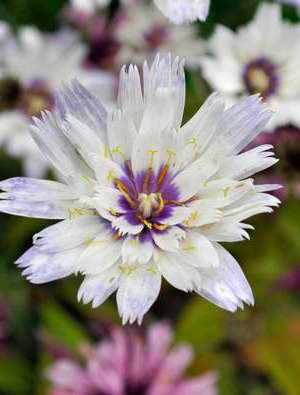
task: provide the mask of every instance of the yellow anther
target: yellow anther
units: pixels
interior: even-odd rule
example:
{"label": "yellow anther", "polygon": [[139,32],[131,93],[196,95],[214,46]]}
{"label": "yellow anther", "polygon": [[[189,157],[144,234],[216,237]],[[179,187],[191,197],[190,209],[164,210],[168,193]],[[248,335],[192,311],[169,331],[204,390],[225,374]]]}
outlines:
{"label": "yellow anther", "polygon": [[83,215],[87,215],[90,214],[90,210],[82,208],[70,208],[68,209],[69,219],[71,219],[75,217]]}
{"label": "yellow anther", "polygon": [[194,211],[193,211],[187,219],[183,222],[184,224],[185,225],[189,227],[190,225],[191,227],[193,222],[198,220],[200,216],[200,213],[196,210]]}
{"label": "yellow anther", "polygon": [[230,187],[226,187],[222,189],[225,199],[227,197],[231,189]]}
{"label": "yellow anther", "polygon": [[112,153],[116,153],[121,155],[123,159],[125,159],[125,155],[123,151],[122,151],[120,146],[119,145],[115,147],[111,150]]}
{"label": "yellow anther", "polygon": [[119,267],[118,267],[121,272],[122,273],[126,275],[129,275],[133,273],[137,268],[136,266],[128,264],[121,264],[123,265],[119,265]]}
{"label": "yellow anther", "polygon": [[190,216],[191,220],[197,220],[198,219],[200,215],[198,211],[196,211],[196,210],[192,212]]}
{"label": "yellow anther", "polygon": [[118,215],[118,211],[114,208],[110,207],[109,210],[110,213],[115,216]]}
{"label": "yellow anther", "polygon": [[182,246],[182,250],[187,251],[192,251],[196,249],[195,245],[194,245],[191,243],[187,244],[189,243],[185,244]]}
{"label": "yellow anther", "polygon": [[108,145],[105,145],[104,148],[104,156],[105,158],[109,158],[110,156],[110,150]]}
{"label": "yellow anther", "polygon": [[195,150],[196,146],[197,148],[198,142],[197,144],[197,140],[194,136],[193,138],[188,139],[186,143],[188,145],[193,145]]}
{"label": "yellow anther", "polygon": [[139,244],[139,242],[138,238],[132,238],[134,239],[130,239],[129,242],[131,244],[135,246]]}
{"label": "yellow anther", "polygon": [[170,165],[171,161],[174,156],[176,156],[176,151],[175,151],[171,149],[167,149],[166,151],[168,155],[167,164]]}
{"label": "yellow anther", "polygon": [[111,170],[109,172],[108,170],[107,176],[108,177],[106,177],[108,181],[114,181],[116,179],[116,175],[115,171]]}
{"label": "yellow anther", "polygon": [[159,152],[156,150],[148,150],[149,156],[150,154],[149,164],[149,168],[151,168],[153,164],[155,154]]}
{"label": "yellow anther", "polygon": [[92,246],[101,245],[107,242],[107,240],[98,240],[88,239],[83,243],[88,246],[94,245]]}
{"label": "yellow anther", "polygon": [[89,177],[84,175],[81,175],[81,179],[84,181],[89,182],[87,183],[93,184],[93,180]]}
{"label": "yellow anther", "polygon": [[146,270],[148,272],[152,273],[153,274],[157,274],[157,268],[153,265],[149,266]]}

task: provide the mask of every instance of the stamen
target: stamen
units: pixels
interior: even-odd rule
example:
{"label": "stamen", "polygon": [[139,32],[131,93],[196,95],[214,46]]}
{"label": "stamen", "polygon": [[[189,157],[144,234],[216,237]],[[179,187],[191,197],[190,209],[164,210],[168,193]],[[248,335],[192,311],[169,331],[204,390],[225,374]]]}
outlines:
{"label": "stamen", "polygon": [[110,149],[108,145],[105,145],[104,148],[104,156],[105,158],[109,158],[110,156]]}
{"label": "stamen", "polygon": [[131,197],[129,192],[126,186],[120,179],[116,179],[115,182],[116,186],[125,198],[132,208],[137,208],[137,204],[133,198]]}
{"label": "stamen", "polygon": [[159,151],[155,150],[149,150],[148,152],[150,155],[149,163],[148,167],[151,168],[153,167],[154,155]]}
{"label": "stamen", "polygon": [[159,214],[164,208],[164,206],[165,204],[163,199],[161,193],[159,193],[157,194],[158,200],[158,205],[157,209],[153,212],[153,216],[155,216]]}
{"label": "stamen", "polygon": [[114,233],[112,237],[113,240],[118,240],[123,237],[122,236],[122,235],[120,231],[118,231]]}
{"label": "stamen", "polygon": [[162,231],[168,228],[168,225],[157,223],[153,223],[153,227],[158,230]]}
{"label": "stamen", "polygon": [[153,172],[152,168],[149,168],[146,173],[144,177],[142,189],[143,193],[148,193],[149,191],[148,186],[149,188],[149,182],[152,176],[153,176]]}
{"label": "stamen", "polygon": [[186,143],[186,145],[193,145],[194,147],[194,149],[196,149],[198,144],[197,141],[198,140],[194,137],[189,139],[188,139]]}
{"label": "stamen", "polygon": [[150,222],[144,219],[143,220],[142,222],[147,226],[145,227],[149,227],[147,228],[152,229],[153,224]]}
{"label": "stamen", "polygon": [[169,165],[167,164],[165,164],[162,169],[160,173],[159,174],[157,183],[159,187],[162,183],[165,177],[168,172],[169,168]]}
{"label": "stamen", "polygon": [[168,155],[168,158],[166,163],[163,167],[160,173],[159,172],[157,183],[159,187],[163,182],[169,170],[171,164],[172,158],[172,157],[176,156],[176,152],[175,151],[171,149],[167,149],[166,151]]}
{"label": "stamen", "polygon": [[166,200],[165,199],[164,204],[173,204],[179,206],[184,206],[186,202],[182,202],[174,200]]}
{"label": "stamen", "polygon": [[119,145],[115,147],[111,150],[112,153],[116,153],[120,154],[120,155],[124,161],[125,159],[125,155],[123,151],[122,151],[120,146]]}

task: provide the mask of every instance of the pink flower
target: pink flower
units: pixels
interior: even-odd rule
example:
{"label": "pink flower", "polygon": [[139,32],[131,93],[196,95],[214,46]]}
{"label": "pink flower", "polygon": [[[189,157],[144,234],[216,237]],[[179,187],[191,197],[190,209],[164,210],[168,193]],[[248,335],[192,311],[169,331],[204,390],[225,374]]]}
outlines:
{"label": "pink flower", "polygon": [[105,340],[93,347],[86,349],[84,355],[84,364],[68,359],[60,359],[52,365],[48,371],[48,377],[52,384],[50,395],[217,395],[216,374],[211,372],[204,375],[189,379],[184,378],[184,371],[191,362],[193,357],[192,349],[187,345],[179,345],[170,350],[172,338],[172,332],[168,324],[160,323],[151,326],[144,337],[135,331],[117,328],[113,329],[110,338]]}

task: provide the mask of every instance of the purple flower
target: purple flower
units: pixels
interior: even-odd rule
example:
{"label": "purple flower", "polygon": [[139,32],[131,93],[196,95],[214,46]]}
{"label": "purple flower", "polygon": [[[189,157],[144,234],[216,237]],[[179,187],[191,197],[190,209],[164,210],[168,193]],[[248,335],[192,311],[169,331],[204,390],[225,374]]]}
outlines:
{"label": "purple flower", "polygon": [[162,323],[151,325],[144,337],[135,331],[116,328],[112,330],[110,339],[106,339],[97,345],[86,350],[83,365],[76,361],[69,359],[60,359],[51,366],[47,374],[52,384],[49,395],[213,395],[217,395],[216,380],[216,374],[211,372],[204,375],[186,379],[183,375],[186,368],[192,361],[193,354],[191,348],[186,345],[179,345],[170,350],[172,338],[172,332],[168,324]]}

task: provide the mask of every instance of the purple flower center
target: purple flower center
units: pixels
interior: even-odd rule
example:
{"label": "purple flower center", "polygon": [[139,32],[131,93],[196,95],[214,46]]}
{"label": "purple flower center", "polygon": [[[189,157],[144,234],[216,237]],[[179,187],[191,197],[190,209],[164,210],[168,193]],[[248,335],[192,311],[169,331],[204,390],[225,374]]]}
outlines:
{"label": "purple flower center", "polygon": [[243,79],[248,93],[252,94],[256,93],[260,93],[264,99],[265,99],[277,92],[279,84],[278,66],[267,59],[267,58],[262,57],[248,63],[245,68],[243,74]]}
{"label": "purple flower center", "polygon": [[150,48],[155,49],[156,49],[162,45],[168,38],[168,32],[167,27],[159,25],[154,26],[154,27],[144,34],[145,39]]}
{"label": "purple flower center", "polygon": [[147,169],[134,176],[131,169],[131,165],[127,163],[125,167],[125,172],[126,176],[115,180],[115,187],[120,191],[121,195],[119,205],[124,213],[122,214],[130,225],[137,225],[141,224],[145,225],[145,230],[140,237],[149,237],[149,231],[163,231],[168,227],[162,223],[172,215],[174,208],[183,204],[179,200],[179,191],[172,181],[173,177],[170,173],[168,164],[162,165],[156,175],[152,168]]}
{"label": "purple flower center", "polygon": [[21,111],[26,115],[30,117],[32,116],[36,116],[43,110],[49,110],[53,109],[54,103],[54,97],[46,81],[38,79],[32,81],[25,85],[16,79],[8,78],[0,81],[0,98],[1,96],[0,110],[12,110],[17,109]]}
{"label": "purple flower center", "polygon": [[95,39],[91,39],[89,52],[87,56],[87,64],[91,66],[96,67],[107,69],[111,68],[114,62],[115,58],[119,51],[121,46],[118,40],[111,33],[107,32],[100,37],[96,37]]}

